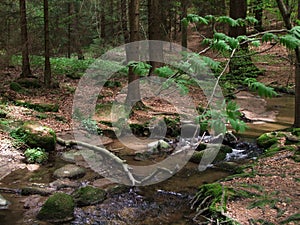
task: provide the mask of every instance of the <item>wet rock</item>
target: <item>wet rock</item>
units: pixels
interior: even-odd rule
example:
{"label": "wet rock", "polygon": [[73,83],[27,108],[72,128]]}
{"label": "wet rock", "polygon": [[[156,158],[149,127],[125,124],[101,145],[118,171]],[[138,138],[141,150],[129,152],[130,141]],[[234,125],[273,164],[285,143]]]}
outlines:
{"label": "wet rock", "polygon": [[105,178],[103,178],[95,180],[92,184],[94,187],[101,188],[105,188],[113,186],[115,186],[115,183],[114,182],[110,180]]}
{"label": "wet rock", "polygon": [[39,123],[34,121],[30,121],[25,123],[15,131],[16,135],[25,141],[25,142],[29,147],[33,148],[40,147],[46,150],[47,151],[51,151],[55,150],[56,139],[56,135],[54,131],[50,128],[45,126],[43,126]]}
{"label": "wet rock", "polygon": [[76,162],[76,160],[82,157],[81,152],[80,150],[71,150],[67,152],[64,152],[62,155],[62,159],[67,162],[74,163]]}
{"label": "wet rock", "polygon": [[148,152],[154,153],[160,151],[158,150],[167,149],[171,147],[170,144],[163,140],[157,140],[159,141],[152,142],[148,144],[148,148],[149,148]]}
{"label": "wet rock", "polygon": [[52,194],[54,190],[52,189],[46,188],[30,187],[23,187],[25,188],[21,188],[21,195],[25,195],[26,196],[31,195],[35,195],[48,196]]}
{"label": "wet rock", "polygon": [[97,188],[90,186],[85,186],[87,187],[83,187],[75,191],[72,195],[74,198],[76,205],[81,206],[86,206],[96,204],[103,202],[106,198],[106,191],[102,190],[104,189]]}
{"label": "wet rock", "polygon": [[51,222],[58,223],[66,222],[72,220],[74,216],[74,213],[75,203],[73,199],[70,195],[63,193],[55,193],[54,195],[50,196],[47,200],[43,205],[37,216],[37,219]]}
{"label": "wet rock", "polygon": [[1,194],[0,196],[0,209],[7,209],[9,205],[10,204],[8,200],[6,200]]}
{"label": "wet rock", "polygon": [[204,154],[207,154],[214,153],[214,151],[218,151],[217,155],[214,158],[212,163],[215,163],[220,162],[226,159],[226,156],[227,154],[232,152],[232,148],[228,146],[224,145],[221,145],[219,149],[219,145],[213,144],[207,144],[207,146],[205,150],[199,151],[195,151],[193,155],[190,160],[192,162],[196,163],[200,163],[202,158]]}
{"label": "wet rock", "polygon": [[72,181],[68,179],[60,179],[62,180],[57,180],[52,182],[52,183],[49,184],[49,186],[56,189],[57,190],[59,190],[63,188],[78,188],[80,185],[80,183],[75,181]]}
{"label": "wet rock", "polygon": [[67,178],[74,179],[83,177],[86,173],[85,169],[75,165],[71,164],[68,164],[60,168],[55,171],[54,172],[54,177],[59,178]]}

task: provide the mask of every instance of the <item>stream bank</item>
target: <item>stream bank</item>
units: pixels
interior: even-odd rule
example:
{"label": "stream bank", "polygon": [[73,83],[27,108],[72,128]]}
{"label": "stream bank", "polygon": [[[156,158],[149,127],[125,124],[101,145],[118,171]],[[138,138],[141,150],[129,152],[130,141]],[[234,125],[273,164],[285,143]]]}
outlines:
{"label": "stream bank", "polygon": [[[104,224],[110,222],[117,224],[131,224],[132,220],[136,224],[145,224],[144,220],[149,224],[193,224],[192,219],[196,211],[190,209],[190,201],[200,185],[211,183],[225,178],[232,173],[222,169],[214,168],[210,168],[203,172],[199,172],[196,164],[188,163],[182,170],[171,178],[159,184],[138,188],[126,188],[116,193],[108,190],[116,185],[103,180],[99,175],[88,169],[83,177],[70,182],[59,190],[71,194],[78,186],[93,185],[101,186],[108,191],[108,198],[101,204],[97,204],[92,206],[78,207],[75,208],[75,218],[70,224]],[[7,187],[13,189],[35,185],[39,187],[52,183],[56,180],[52,175],[54,171],[69,163],[62,160],[58,157],[54,157],[49,164],[36,167],[24,164],[22,159],[9,158],[6,164],[12,160],[16,160],[20,163],[20,167],[16,167],[12,169],[10,174],[0,181],[2,187]],[[1,211],[0,223],[9,225],[12,224],[27,224],[31,223],[40,224],[47,224],[47,223],[36,220],[35,216],[47,198],[39,195],[23,196],[16,193],[3,193],[3,197],[10,202],[9,208]],[[283,124],[277,119],[281,114],[282,110],[286,110],[283,104],[278,109],[278,113],[273,121],[268,123],[278,125]],[[252,138],[261,134],[257,131],[256,135],[246,133],[244,137],[248,137]],[[256,121],[255,128],[265,123],[266,121]],[[83,163],[80,159],[77,164],[84,167]],[[58,147],[58,152],[65,150]],[[139,161],[134,163],[147,163]],[[286,98],[283,102],[287,102]],[[273,127],[268,129],[274,129],[274,125]],[[178,206],[182,207],[178,210]],[[116,147],[111,148],[116,150]]]}

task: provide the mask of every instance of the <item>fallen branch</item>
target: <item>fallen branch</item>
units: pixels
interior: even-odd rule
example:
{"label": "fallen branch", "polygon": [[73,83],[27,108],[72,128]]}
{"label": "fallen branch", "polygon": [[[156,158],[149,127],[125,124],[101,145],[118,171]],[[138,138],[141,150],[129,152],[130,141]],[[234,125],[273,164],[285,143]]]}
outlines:
{"label": "fallen branch", "polygon": [[125,162],[127,161],[123,160],[108,150],[100,147],[83,142],[74,140],[64,140],[60,138],[57,138],[57,143],[58,143],[65,146],[71,146],[76,145],[81,146],[94,151],[98,153],[102,156],[111,160],[121,167],[126,174],[131,183],[132,187],[138,184],[141,184],[151,179],[156,175],[161,172],[169,172],[167,173],[172,174],[174,173],[170,170],[166,168],[159,167],[154,170],[151,174],[141,180],[137,180],[134,176],[134,175],[130,170],[130,166]]}

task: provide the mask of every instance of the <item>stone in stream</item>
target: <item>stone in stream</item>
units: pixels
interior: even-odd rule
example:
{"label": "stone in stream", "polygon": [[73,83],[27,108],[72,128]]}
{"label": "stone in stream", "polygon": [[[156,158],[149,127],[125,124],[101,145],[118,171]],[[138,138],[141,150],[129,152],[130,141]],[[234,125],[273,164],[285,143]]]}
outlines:
{"label": "stone in stream", "polygon": [[96,204],[103,202],[106,198],[106,191],[105,191],[102,189],[90,186],[85,186],[87,187],[83,187],[75,191],[72,195],[74,198],[75,202],[77,206],[86,206]]}
{"label": "stone in stream", "polygon": [[218,151],[215,157],[214,158],[212,163],[215,163],[220,162],[226,159],[226,157],[227,153],[231,153],[232,152],[232,148],[228,146],[224,145],[221,145],[219,148],[219,145],[215,144],[207,144],[207,146],[205,150],[197,151],[196,150],[190,159],[190,161],[196,163],[200,163],[202,158],[205,153],[207,154],[211,153],[214,154],[216,150],[217,151]]}
{"label": "stone in stream", "polygon": [[10,204],[8,200],[6,200],[1,194],[0,196],[0,209],[7,209],[9,205]]}
{"label": "stone in stream", "polygon": [[70,195],[63,193],[55,193],[47,199],[47,200],[43,205],[37,216],[39,220],[47,221],[55,223],[61,223],[69,221],[73,219],[74,215],[74,213],[75,203],[73,199]]}
{"label": "stone in stream", "polygon": [[85,169],[75,165],[71,164],[68,164],[60,168],[53,172],[55,173],[53,174],[55,178],[67,178],[74,179],[83,177],[86,173]]}

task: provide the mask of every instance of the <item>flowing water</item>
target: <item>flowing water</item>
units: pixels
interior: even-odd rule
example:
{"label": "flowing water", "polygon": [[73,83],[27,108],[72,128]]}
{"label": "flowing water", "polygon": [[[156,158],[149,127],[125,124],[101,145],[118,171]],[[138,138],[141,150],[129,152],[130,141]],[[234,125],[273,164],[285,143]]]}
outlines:
{"label": "flowing water", "polygon": [[[193,212],[190,208],[190,202],[193,195],[199,186],[205,183],[210,183],[225,177],[230,173],[223,170],[210,168],[203,172],[198,172],[196,164],[188,163],[184,168],[171,178],[163,182],[154,185],[136,188],[129,188],[122,192],[117,194],[112,194],[101,204],[86,207],[76,208],[75,213],[75,219],[71,222],[66,224],[78,225],[87,224],[150,224],[192,224],[190,219]],[[241,137],[247,140],[252,139],[265,132],[289,127],[293,121],[293,96],[281,96],[283,97],[271,99],[267,101],[267,112],[277,112],[275,121],[257,121],[253,124],[249,124],[249,130]],[[48,184],[53,181],[52,172],[66,163],[56,156],[50,164],[42,166],[36,171],[30,172],[26,169],[15,171],[0,181],[0,187],[14,188],[18,188],[29,185],[33,183],[41,183]],[[28,197],[10,193],[0,193],[11,203],[8,209],[0,210],[0,225],[30,224],[48,224],[33,219],[34,212],[28,213],[29,209],[24,209],[24,202],[28,201]],[[92,171],[88,171],[87,175],[79,181],[83,184],[87,181],[97,177]],[[236,150],[234,153],[237,157],[241,156],[240,152]],[[43,197],[39,200],[44,200],[47,198]],[[130,157],[125,160],[132,160]],[[36,204],[42,204],[37,201]]]}

